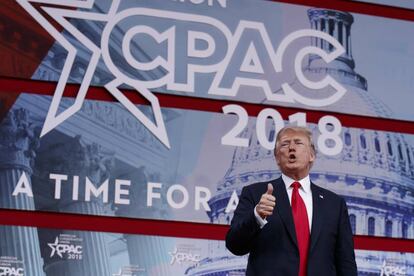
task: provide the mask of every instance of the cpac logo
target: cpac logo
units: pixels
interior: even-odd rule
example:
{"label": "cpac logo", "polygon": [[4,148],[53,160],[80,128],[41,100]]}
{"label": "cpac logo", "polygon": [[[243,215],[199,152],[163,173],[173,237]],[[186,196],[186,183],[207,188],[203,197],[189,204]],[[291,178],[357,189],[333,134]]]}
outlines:
{"label": "cpac logo", "polygon": [[52,257],[56,254],[61,258],[63,258],[63,255],[64,253],[69,254],[82,254],[82,246],[78,245],[78,246],[67,244],[61,244],[59,243],[59,239],[57,236],[54,243],[48,243],[48,245],[52,250],[50,256],[51,257]]}
{"label": "cpac logo", "polygon": [[[43,136],[80,110],[100,58],[115,78],[105,85],[106,89],[123,105],[155,136],[169,149],[170,145],[158,99],[149,89],[163,87],[172,90],[195,93],[195,74],[215,74],[207,93],[214,95],[236,97],[241,86],[253,86],[261,89],[268,101],[296,102],[315,107],[325,106],[336,102],[345,94],[346,89],[328,75],[318,81],[312,81],[306,78],[302,70],[302,63],[305,57],[311,54],[319,56],[327,63],[344,54],[345,50],[340,43],[331,36],[323,32],[315,30],[299,30],[287,35],[275,49],[263,23],[241,20],[233,34],[227,26],[217,19],[201,15],[137,7],[119,10],[120,0],[114,0],[106,13],[97,13],[91,10],[95,0],[17,0],[20,5],[37,21],[67,50],[68,54],[51,104],[41,134]],[[270,80],[283,71],[283,58],[293,41],[307,37],[312,37],[326,41],[333,46],[329,53],[315,46],[307,46],[298,51],[294,60],[294,70],[298,81],[305,87],[315,91],[330,87],[333,91],[328,97],[315,99],[307,97],[295,90],[286,81],[280,85],[284,93],[273,93]],[[57,22],[81,44],[90,51],[91,55],[77,96],[73,105],[58,114],[58,108],[78,50],[67,38],[48,21],[49,16]],[[117,88],[125,84],[131,86],[151,104],[154,120],[151,120],[143,113]],[[88,38],[69,19],[100,21],[105,25],[103,29],[99,45]],[[153,51],[159,51],[146,56],[148,60],[144,61],[133,54],[137,39]],[[142,72],[152,75],[151,79],[137,79],[124,68],[125,66],[137,73]],[[39,5],[46,14],[47,18],[34,7],[31,3],[53,4],[55,7]],[[121,46],[118,52],[114,53],[115,40],[121,40]],[[118,61],[120,53],[125,62],[121,65]],[[121,36],[117,33],[120,29],[124,32]],[[268,65],[264,71],[263,63]]]}
{"label": "cpac logo", "polygon": [[398,266],[390,264],[387,264],[385,260],[384,260],[382,265],[381,270],[380,276],[403,276],[407,275],[406,272],[406,267],[402,266]]}
{"label": "cpac logo", "polygon": [[24,274],[24,270],[23,268],[19,268],[7,267],[0,266],[0,276],[23,276]]}
{"label": "cpac logo", "polygon": [[185,252],[179,252],[177,248],[175,247],[173,252],[168,252],[171,256],[172,257],[170,263],[172,265],[176,262],[179,264],[186,262],[198,263],[199,262],[201,258],[200,255],[196,254],[189,253]]}

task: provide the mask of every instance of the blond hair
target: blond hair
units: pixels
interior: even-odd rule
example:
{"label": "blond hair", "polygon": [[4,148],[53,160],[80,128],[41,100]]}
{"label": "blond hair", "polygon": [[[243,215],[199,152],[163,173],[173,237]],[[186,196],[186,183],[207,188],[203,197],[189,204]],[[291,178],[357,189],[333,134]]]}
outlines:
{"label": "blond hair", "polygon": [[308,128],[299,126],[285,126],[287,127],[283,127],[278,133],[276,137],[275,151],[282,135],[287,131],[290,130],[295,132],[299,132],[303,134],[307,137],[311,148],[314,154],[316,155],[316,150],[312,137],[312,133]]}

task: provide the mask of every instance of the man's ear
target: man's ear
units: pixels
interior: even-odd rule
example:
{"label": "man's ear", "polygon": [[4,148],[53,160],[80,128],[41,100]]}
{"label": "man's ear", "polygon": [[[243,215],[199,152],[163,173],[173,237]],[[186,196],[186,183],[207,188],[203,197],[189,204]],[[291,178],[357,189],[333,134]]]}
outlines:
{"label": "man's ear", "polygon": [[280,168],[280,157],[279,159],[276,153],[276,151],[274,152],[275,154],[274,155],[276,163]]}
{"label": "man's ear", "polygon": [[277,165],[280,166],[280,163],[277,157],[276,159],[275,157]]}
{"label": "man's ear", "polygon": [[310,160],[310,162],[314,162],[316,158],[316,156],[315,152],[311,149]]}

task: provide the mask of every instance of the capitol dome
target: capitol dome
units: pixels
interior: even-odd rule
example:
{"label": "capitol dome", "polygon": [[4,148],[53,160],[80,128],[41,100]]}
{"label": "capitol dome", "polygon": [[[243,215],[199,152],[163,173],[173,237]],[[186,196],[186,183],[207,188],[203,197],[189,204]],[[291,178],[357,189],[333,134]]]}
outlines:
{"label": "capitol dome", "polygon": [[[403,134],[371,130],[342,127],[341,138],[343,142],[343,150],[339,154],[331,156],[319,153],[311,172],[311,180],[320,186],[331,190],[345,198],[348,206],[349,216],[353,233],[357,235],[382,236],[414,239],[414,223],[412,214],[414,210],[414,164],[413,145]],[[391,113],[387,107],[377,99],[371,96],[368,90],[368,82],[364,77],[355,72],[355,62],[352,57],[351,38],[351,26],[354,20],[352,15],[345,12],[322,9],[308,9],[308,15],[312,28],[328,33],[336,38],[345,48],[346,52],[329,65],[321,61],[318,56],[310,56],[304,71],[309,79],[316,78],[329,74],[347,88],[347,94],[339,101],[323,110],[330,111],[341,111],[350,106],[353,113],[378,117],[388,117]],[[250,184],[274,179],[280,176],[272,151],[264,149],[257,140],[254,121],[250,120],[248,126],[240,136],[250,138],[249,148],[239,147],[235,149],[229,169],[217,185],[217,189],[209,203],[211,210],[208,214],[212,223],[229,224],[234,213],[225,213],[226,205],[235,190],[239,196],[243,187]],[[244,275],[247,260],[246,256],[237,258],[224,248],[224,242],[211,242],[213,257],[204,259],[196,266],[188,269],[187,275],[239,275]],[[407,275],[414,275],[414,261],[403,253],[386,253],[366,251],[356,251],[359,275],[377,275],[385,258],[391,259],[398,264],[407,267]],[[327,51],[331,49],[329,43],[312,39],[311,44]],[[319,135],[318,125],[310,124],[315,143]],[[275,134],[273,129],[268,134],[270,140],[274,139]],[[227,255],[217,253],[225,251]],[[296,83],[291,86],[300,85]]]}

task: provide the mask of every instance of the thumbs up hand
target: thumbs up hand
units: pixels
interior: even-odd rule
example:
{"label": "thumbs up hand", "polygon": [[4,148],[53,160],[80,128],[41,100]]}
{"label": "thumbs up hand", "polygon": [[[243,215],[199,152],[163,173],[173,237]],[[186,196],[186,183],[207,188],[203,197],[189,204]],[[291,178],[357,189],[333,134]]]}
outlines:
{"label": "thumbs up hand", "polygon": [[263,193],[259,202],[256,206],[256,211],[262,219],[264,219],[272,214],[275,206],[276,199],[273,195],[273,185],[270,183],[268,183],[267,189],[265,193],[264,194]]}

